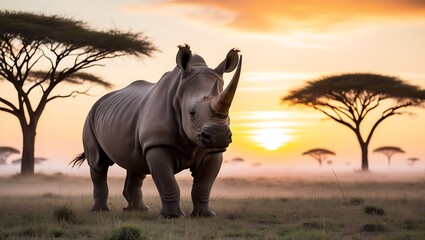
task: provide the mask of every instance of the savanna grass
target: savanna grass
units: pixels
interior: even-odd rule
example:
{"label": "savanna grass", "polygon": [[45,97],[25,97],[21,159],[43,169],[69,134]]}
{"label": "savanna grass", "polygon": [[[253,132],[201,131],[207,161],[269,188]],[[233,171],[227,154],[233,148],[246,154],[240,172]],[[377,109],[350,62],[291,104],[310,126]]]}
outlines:
{"label": "savanna grass", "polygon": [[53,215],[55,219],[59,222],[76,223],[77,223],[77,217],[73,210],[70,208],[66,206],[62,206],[64,207],[60,207],[54,210]]}
{"label": "savanna grass", "polygon": [[111,237],[110,235],[109,240],[143,240],[148,239],[143,235],[142,235],[141,231],[137,226],[128,224],[125,224],[118,229],[113,231]]}
{"label": "savanna grass", "polygon": [[[407,192],[402,196],[382,197],[378,194],[368,195],[370,186],[362,195],[358,185],[340,184],[347,199],[342,198],[339,187],[323,184],[319,187],[333,187],[334,195],[320,195],[319,189],[313,197],[262,197],[249,196],[238,198],[226,198],[213,196],[210,203],[211,208],[216,212],[217,218],[208,219],[202,218],[193,218],[158,220],[157,215],[160,210],[160,199],[156,196],[145,196],[145,203],[151,208],[150,212],[124,212],[121,208],[127,204],[121,195],[111,195],[109,201],[110,212],[91,213],[89,210],[92,204],[92,195],[66,197],[52,194],[26,197],[14,196],[0,197],[0,239],[151,239],[318,239],[341,239],[345,240],[366,239],[400,239],[421,240],[425,239],[425,217],[419,213],[425,212],[424,198],[418,197],[417,192],[422,190],[425,184],[419,184],[408,188],[412,195]],[[187,217],[191,210],[191,197],[183,197],[181,206]],[[365,214],[365,206],[373,206],[377,209],[385,209],[385,215]],[[356,188],[356,195],[351,195],[352,188]],[[361,203],[353,202],[353,198],[359,198]],[[376,183],[375,189],[382,189],[380,185]]]}

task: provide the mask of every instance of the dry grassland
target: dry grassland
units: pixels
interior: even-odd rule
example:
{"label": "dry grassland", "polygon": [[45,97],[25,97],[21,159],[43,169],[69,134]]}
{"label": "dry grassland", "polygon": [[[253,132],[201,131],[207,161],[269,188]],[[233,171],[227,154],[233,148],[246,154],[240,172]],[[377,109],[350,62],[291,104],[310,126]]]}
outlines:
{"label": "dry grassland", "polygon": [[[144,184],[145,203],[152,209],[148,212],[136,212],[128,213],[121,211],[126,202],[121,195],[123,178],[113,178],[109,179],[110,191],[110,212],[94,213],[89,212],[92,203],[91,184],[89,178],[78,178],[60,175],[49,176],[41,175],[31,178],[12,177],[0,179],[0,239],[239,239],[406,239],[425,239],[425,175],[420,173],[405,175],[401,174],[353,173],[338,174],[338,181],[332,173],[308,174],[294,174],[279,178],[228,178],[218,179],[214,187],[210,206],[217,214],[217,219],[191,219],[157,220],[156,216],[160,208],[160,201],[155,186],[149,176]],[[182,209],[188,215],[191,210],[190,192],[191,180],[187,178],[178,178],[182,194]]]}

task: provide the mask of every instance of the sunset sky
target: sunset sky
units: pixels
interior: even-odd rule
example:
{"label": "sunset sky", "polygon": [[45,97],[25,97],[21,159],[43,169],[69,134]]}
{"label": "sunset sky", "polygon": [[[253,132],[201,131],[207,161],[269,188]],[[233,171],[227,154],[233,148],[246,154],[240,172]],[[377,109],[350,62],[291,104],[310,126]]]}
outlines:
{"label": "sunset sky", "polygon": [[[203,56],[210,68],[219,64],[230,49],[236,46],[244,57],[241,80],[231,111],[231,125],[234,136],[233,142],[225,154],[225,159],[244,158],[244,163],[227,163],[229,169],[254,172],[272,166],[284,166],[290,168],[319,168],[316,161],[301,154],[312,148],[326,148],[335,152],[336,156],[332,158],[334,168],[360,169],[360,149],[354,134],[345,127],[330,120],[325,120],[323,115],[310,109],[279,104],[280,98],[294,88],[302,86],[306,82],[323,76],[343,73],[366,72],[397,76],[409,83],[425,87],[425,0],[322,0],[265,0],[261,1],[247,0],[207,0],[203,1],[187,0],[165,1],[156,0],[138,1],[134,0],[70,1],[39,0],[35,1],[15,0],[0,0],[0,9],[24,11],[69,17],[87,22],[89,26],[102,30],[116,28],[124,31],[143,32],[160,51],[155,53],[152,58],[137,59],[133,57],[125,57],[103,62],[107,66],[92,68],[91,72],[114,84],[114,89],[122,88],[138,78],[156,82],[165,72],[174,68],[178,44],[189,43],[193,52]],[[92,104],[108,90],[98,87],[93,89],[93,95],[54,101],[47,108],[40,121],[37,133],[36,156],[49,157],[49,161],[35,168],[42,171],[55,164],[68,169],[66,165],[74,156],[82,151],[81,133],[84,120]],[[392,169],[408,169],[406,158],[415,157],[423,159],[416,164],[423,171],[425,164],[425,109],[407,109],[411,114],[389,118],[378,128],[370,145],[369,162],[371,170],[386,167],[386,158],[382,155],[372,153],[373,149],[386,145],[398,146],[405,150],[406,154],[394,156]],[[9,114],[0,111],[0,146],[12,146],[21,150],[22,139],[18,121]],[[14,97],[3,86],[0,82],[0,96]],[[61,90],[65,93],[71,89],[62,85]],[[225,81],[231,79],[232,73],[225,76]],[[0,165],[0,174],[4,171]],[[12,171],[18,171],[17,165]]]}

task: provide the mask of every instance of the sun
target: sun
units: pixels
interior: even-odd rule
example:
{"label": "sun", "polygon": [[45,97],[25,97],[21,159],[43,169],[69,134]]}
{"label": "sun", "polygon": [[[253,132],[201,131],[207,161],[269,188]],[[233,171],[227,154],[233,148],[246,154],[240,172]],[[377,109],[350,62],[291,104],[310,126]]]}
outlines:
{"label": "sun", "polygon": [[253,141],[260,145],[262,147],[270,151],[274,151],[286,144],[286,143],[290,141],[290,137],[283,129],[275,128],[263,128],[259,129],[256,129],[252,130],[252,134],[251,136]]}

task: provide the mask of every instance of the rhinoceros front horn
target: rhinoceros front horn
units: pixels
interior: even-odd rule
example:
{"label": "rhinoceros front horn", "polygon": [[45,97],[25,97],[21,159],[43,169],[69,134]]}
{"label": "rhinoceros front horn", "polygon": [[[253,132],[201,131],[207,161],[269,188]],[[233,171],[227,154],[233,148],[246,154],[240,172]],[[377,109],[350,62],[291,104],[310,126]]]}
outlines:
{"label": "rhinoceros front horn", "polygon": [[242,61],[242,56],[240,56],[239,60],[239,64],[237,68],[233,77],[228,85],[216,98],[212,100],[211,105],[212,110],[217,113],[225,115],[228,114],[230,107],[236,91],[238,84],[240,76]]}

